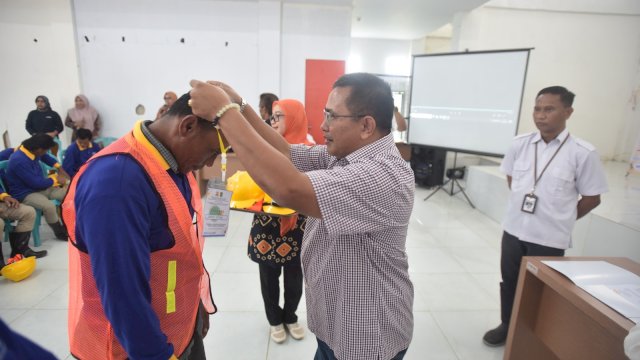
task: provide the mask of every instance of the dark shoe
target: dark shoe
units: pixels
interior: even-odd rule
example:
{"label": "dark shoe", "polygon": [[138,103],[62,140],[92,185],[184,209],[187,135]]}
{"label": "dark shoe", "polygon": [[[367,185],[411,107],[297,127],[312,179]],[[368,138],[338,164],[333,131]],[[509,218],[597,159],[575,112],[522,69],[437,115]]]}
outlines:
{"label": "dark shoe", "polygon": [[9,238],[11,246],[11,253],[10,257],[13,257],[18,254],[23,254],[29,247],[29,243],[31,232],[12,232],[9,234]]}
{"label": "dark shoe", "polygon": [[45,250],[40,251],[36,251],[30,248],[28,248],[28,249],[24,251],[22,255],[25,257],[35,256],[37,258],[41,258],[46,256],[47,255],[47,251]]}
{"label": "dark shoe", "polygon": [[484,344],[488,346],[495,347],[502,346],[505,344],[508,332],[508,327],[504,324],[500,324],[499,326],[485,333],[483,340]]}
{"label": "dark shoe", "polygon": [[13,257],[17,254],[21,253],[21,245],[23,240],[19,234],[13,232],[9,234],[9,238],[10,242],[11,250],[9,258]]}
{"label": "dark shoe", "polygon": [[56,223],[52,223],[48,224],[52,229],[56,238],[59,240],[67,241],[68,239],[68,234],[66,228],[61,224],[57,222]]}

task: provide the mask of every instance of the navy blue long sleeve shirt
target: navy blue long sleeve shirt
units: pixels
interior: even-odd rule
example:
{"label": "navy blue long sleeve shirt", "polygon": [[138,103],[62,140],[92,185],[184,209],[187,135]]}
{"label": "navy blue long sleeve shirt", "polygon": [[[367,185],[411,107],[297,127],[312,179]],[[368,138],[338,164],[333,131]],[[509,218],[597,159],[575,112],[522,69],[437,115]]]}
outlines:
{"label": "navy blue long sleeve shirt", "polygon": [[25,148],[21,146],[10,156],[8,165],[5,176],[6,178],[6,185],[9,191],[15,199],[22,201],[28,195],[32,193],[44,190],[54,185],[54,181],[50,178],[44,176],[40,161],[54,168],[57,162],[52,156],[46,154],[40,157],[36,156]]}
{"label": "navy blue long sleeve shirt", "polygon": [[64,159],[62,165],[63,169],[68,173],[70,177],[74,176],[82,165],[92,156],[100,150],[100,148],[95,142],[91,142],[89,147],[85,148],[80,148],[76,141],[68,147],[65,151]]}
{"label": "navy blue long sleeve shirt", "polygon": [[[167,359],[174,353],[173,345],[168,343],[167,337],[161,330],[159,320],[151,305],[151,290],[149,282],[151,277],[150,256],[152,252],[173,247],[174,240],[169,230],[165,207],[147,174],[132,157],[125,155],[109,155],[91,161],[77,184],[75,199],[76,217],[76,240],[79,249],[89,255],[94,276],[106,316],[113,328],[116,336],[131,359]],[[187,177],[168,169],[168,173],[176,183],[193,216],[194,211],[191,207],[191,193]],[[185,331],[193,331],[191,324]]]}

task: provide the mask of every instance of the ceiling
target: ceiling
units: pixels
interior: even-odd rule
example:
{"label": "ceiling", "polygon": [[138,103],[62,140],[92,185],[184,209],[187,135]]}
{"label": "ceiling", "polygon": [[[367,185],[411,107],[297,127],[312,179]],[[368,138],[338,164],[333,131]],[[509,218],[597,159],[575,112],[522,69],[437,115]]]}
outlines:
{"label": "ceiling", "polygon": [[[399,39],[410,40],[421,38],[452,22],[456,13],[468,12],[488,2],[488,0],[275,0],[282,3],[344,8],[346,12],[351,9],[351,36],[357,38]],[[492,0],[490,5],[533,9],[547,8],[559,11],[631,14],[635,15],[640,14],[640,0],[610,0],[604,1],[592,0],[588,1],[582,0],[538,0],[534,1],[526,0]],[[129,8],[136,4],[150,12],[157,8],[164,3],[176,4],[176,0],[114,0],[107,2],[100,0],[73,0],[87,8],[91,4],[102,11],[109,9]],[[189,0],[194,2],[203,1],[273,2],[274,0]],[[34,0],[22,0],[27,3]],[[127,5],[118,5],[120,2]]]}
{"label": "ceiling", "polygon": [[352,7],[351,36],[361,38],[392,39],[400,39],[411,40],[420,38],[441,27],[453,21],[453,17],[456,13],[473,10],[489,0],[281,0],[286,3],[311,4],[329,6],[339,6]]}
{"label": "ceiling", "polygon": [[[276,0],[282,3],[345,8],[345,11],[351,10],[351,36],[358,38],[397,39],[410,40],[421,38],[447,24],[452,22],[456,13],[469,11],[478,7],[489,0]],[[175,4],[176,0],[120,0],[105,2],[101,0],[72,0],[86,9],[91,7],[97,11],[131,11],[129,9],[137,10],[141,8],[149,12],[163,8],[162,4]],[[223,1],[252,2],[270,2],[274,0],[189,0],[195,2]]]}
{"label": "ceiling", "polygon": [[330,6],[352,6],[352,26],[351,33],[352,37],[365,38],[410,39],[415,39],[423,37],[435,30],[451,22],[455,14],[472,10],[487,2],[489,0],[323,0],[283,0],[283,2],[290,3],[312,4]]}
{"label": "ceiling", "polygon": [[453,21],[454,13],[469,11],[487,2],[486,0],[353,0],[352,23],[351,37],[402,39],[414,39],[423,37],[435,30]]}

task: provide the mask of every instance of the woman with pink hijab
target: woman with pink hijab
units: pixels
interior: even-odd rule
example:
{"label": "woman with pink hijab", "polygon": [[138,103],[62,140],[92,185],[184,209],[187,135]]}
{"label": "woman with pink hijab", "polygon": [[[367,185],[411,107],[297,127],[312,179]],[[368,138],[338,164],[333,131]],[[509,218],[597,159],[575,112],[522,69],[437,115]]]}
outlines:
{"label": "woman with pink hijab", "polygon": [[72,141],[75,141],[76,135],[76,130],[82,128],[90,130],[95,138],[97,137],[101,126],[99,115],[94,107],[91,106],[86,96],[80,94],[75,97],[75,107],[68,110],[67,116],[65,120],[65,125],[73,129],[72,137]]}

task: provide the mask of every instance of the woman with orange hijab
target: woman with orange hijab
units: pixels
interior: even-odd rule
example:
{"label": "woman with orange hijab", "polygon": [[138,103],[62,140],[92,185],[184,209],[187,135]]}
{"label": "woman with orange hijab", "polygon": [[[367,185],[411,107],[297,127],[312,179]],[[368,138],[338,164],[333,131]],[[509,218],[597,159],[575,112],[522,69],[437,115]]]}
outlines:
{"label": "woman with orange hijab", "polygon": [[[249,238],[248,251],[248,257],[259,265],[261,288],[267,319],[271,326],[270,335],[272,340],[277,343],[281,343],[287,339],[287,329],[292,338],[299,340],[304,337],[305,329],[298,322],[296,311],[302,295],[303,287],[303,280],[300,259],[300,249],[306,223],[306,217],[301,214],[285,217],[256,214],[253,220]],[[299,101],[291,99],[285,99],[273,102],[273,113],[270,119],[271,126],[291,144],[311,144],[306,140],[308,123],[304,107]],[[279,306],[279,278],[282,271],[284,275],[284,307]]]}
{"label": "woman with orange hijab", "polygon": [[162,105],[158,111],[155,120],[159,119],[161,116],[165,114],[177,99],[177,95],[173,92],[171,91],[167,91],[166,93],[165,91],[163,98],[165,103]]}

